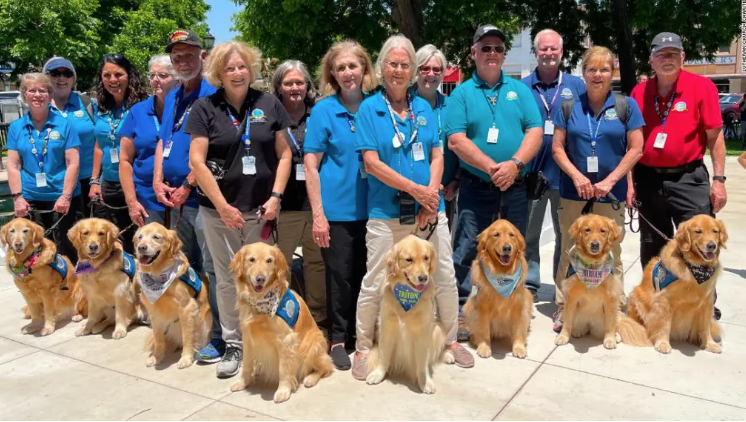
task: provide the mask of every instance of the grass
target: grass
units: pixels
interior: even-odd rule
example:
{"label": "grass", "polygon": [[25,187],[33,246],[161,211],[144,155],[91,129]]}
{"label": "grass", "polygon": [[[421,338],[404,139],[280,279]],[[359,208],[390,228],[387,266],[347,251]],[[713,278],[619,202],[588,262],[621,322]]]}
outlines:
{"label": "grass", "polygon": [[741,139],[726,139],[726,156],[740,156],[744,151]]}

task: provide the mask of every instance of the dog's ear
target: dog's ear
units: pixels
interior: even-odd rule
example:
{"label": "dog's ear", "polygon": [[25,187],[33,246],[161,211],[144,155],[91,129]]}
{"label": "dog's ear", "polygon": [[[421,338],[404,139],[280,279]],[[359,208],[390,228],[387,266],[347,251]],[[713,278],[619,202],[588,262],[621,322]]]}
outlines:
{"label": "dog's ear", "polygon": [[429,257],[429,263],[428,274],[432,276],[435,272],[438,262],[438,255],[433,244],[429,242],[426,242],[427,253]]}
{"label": "dog's ear", "polygon": [[275,263],[275,279],[279,281],[284,284],[287,284],[287,276],[290,270],[289,265],[282,252],[277,246],[272,246],[272,253]]}
{"label": "dog's ear", "polygon": [[176,231],[172,230],[166,230],[166,236],[169,242],[168,249],[168,254],[172,257],[176,255],[182,249],[183,245],[182,241],[180,240]]}
{"label": "dog's ear", "polygon": [[685,251],[689,251],[691,248],[691,241],[690,228],[691,224],[687,221],[679,225],[674,238],[678,245],[680,250]]}
{"label": "dog's ear", "polygon": [[135,252],[137,251],[137,248],[139,244],[139,239],[142,229],[142,227],[141,227],[134,233],[132,241]]}
{"label": "dog's ear", "polygon": [[10,223],[7,223],[0,228],[0,243],[3,247],[7,247],[10,243],[7,237],[8,225],[9,227]]}
{"label": "dog's ear", "polygon": [[726,248],[726,243],[728,239],[728,237],[727,230],[723,221],[721,220],[716,219],[715,221],[717,226],[719,230],[719,244],[721,248]]}
{"label": "dog's ear", "polygon": [[80,235],[81,233],[81,227],[82,221],[77,223],[67,231],[67,236],[70,241],[76,248],[78,247],[81,240],[82,240]]}
{"label": "dog's ear", "polygon": [[568,234],[572,239],[577,240],[578,236],[580,232],[581,224],[582,217],[580,217],[574,221],[568,230]]}
{"label": "dog's ear", "polygon": [[606,225],[609,232],[609,242],[612,244],[616,243],[620,239],[621,235],[621,230],[615,221],[607,218]]}
{"label": "dog's ear", "polygon": [[388,253],[386,259],[386,266],[389,274],[393,275],[399,273],[399,259],[398,261],[399,251],[400,248],[397,243]]}
{"label": "dog's ear", "polygon": [[31,224],[32,239],[32,243],[35,248],[37,248],[43,243],[44,235],[44,231],[43,227],[37,224]]}
{"label": "dog's ear", "polygon": [[525,250],[526,246],[524,237],[518,229],[514,227],[513,232],[517,241],[517,248],[516,248],[519,255],[517,256],[520,256]]}
{"label": "dog's ear", "polygon": [[488,228],[484,230],[480,233],[479,234],[477,238],[477,253],[479,253],[485,250],[487,246],[485,245],[486,239],[490,236],[488,232],[489,230],[489,226]]}
{"label": "dog's ear", "polygon": [[113,223],[108,221],[106,221],[106,231],[107,243],[108,245],[112,245],[119,238],[120,234],[119,228]]}
{"label": "dog's ear", "polygon": [[236,253],[230,263],[229,268],[232,273],[237,280],[242,279],[245,272],[244,265],[244,257],[248,250],[248,246],[244,246]]}

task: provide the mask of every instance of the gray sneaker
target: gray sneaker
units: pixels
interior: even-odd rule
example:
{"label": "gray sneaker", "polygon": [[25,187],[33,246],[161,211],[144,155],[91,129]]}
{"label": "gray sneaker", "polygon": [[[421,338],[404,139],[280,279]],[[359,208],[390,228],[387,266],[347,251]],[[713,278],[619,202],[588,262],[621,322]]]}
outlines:
{"label": "gray sneaker", "polygon": [[226,349],[225,353],[216,368],[216,373],[217,377],[223,379],[232,377],[238,374],[241,365],[242,357],[242,352],[241,348],[229,345]]}

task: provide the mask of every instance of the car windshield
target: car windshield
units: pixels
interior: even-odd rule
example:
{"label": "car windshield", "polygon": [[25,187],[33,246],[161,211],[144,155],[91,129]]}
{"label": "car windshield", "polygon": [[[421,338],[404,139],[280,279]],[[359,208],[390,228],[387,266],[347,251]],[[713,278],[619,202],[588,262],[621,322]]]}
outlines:
{"label": "car windshield", "polygon": [[729,95],[720,99],[720,103],[727,104],[733,104],[738,102],[742,97],[741,95]]}

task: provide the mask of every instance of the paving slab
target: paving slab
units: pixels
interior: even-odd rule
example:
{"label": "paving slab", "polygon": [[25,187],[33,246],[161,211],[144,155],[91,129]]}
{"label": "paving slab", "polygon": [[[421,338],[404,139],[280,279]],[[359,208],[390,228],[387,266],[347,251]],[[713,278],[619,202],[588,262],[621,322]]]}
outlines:
{"label": "paving slab", "polygon": [[5,339],[0,337],[0,364],[2,364],[39,351],[40,349],[25,345],[21,343]]}
{"label": "paving slab", "polygon": [[220,402],[215,402],[182,420],[189,421],[245,421],[249,420],[272,421],[280,420],[236,406]]}

